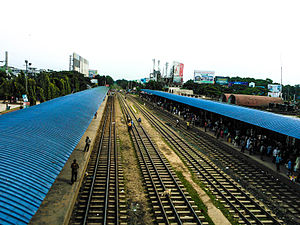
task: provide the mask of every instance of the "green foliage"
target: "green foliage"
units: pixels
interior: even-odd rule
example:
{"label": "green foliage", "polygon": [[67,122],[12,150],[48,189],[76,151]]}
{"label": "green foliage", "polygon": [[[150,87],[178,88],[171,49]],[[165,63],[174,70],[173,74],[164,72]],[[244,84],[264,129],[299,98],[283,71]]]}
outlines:
{"label": "green foliage", "polygon": [[47,100],[46,99],[45,97],[43,88],[39,87],[37,87],[37,97],[40,101],[41,103]]}
{"label": "green foliage", "polygon": [[110,76],[106,76],[106,84],[111,85],[109,86],[113,85],[114,81]]}
{"label": "green foliage", "polygon": [[[256,86],[256,87],[253,88],[248,86],[242,85],[233,85],[229,87],[225,86],[222,86],[218,84],[200,84],[196,83],[195,84],[193,80],[190,80],[183,84],[183,88],[189,89],[194,91],[195,94],[204,95],[216,98],[217,97],[218,97],[223,93],[243,94],[250,95],[259,95],[266,96],[268,92],[267,86],[273,82],[272,80],[268,78],[265,80],[261,79],[247,78],[236,77],[232,77],[231,79],[230,77],[230,82],[249,82],[247,83],[254,82]],[[295,91],[296,86],[292,88],[292,86],[290,86],[291,93],[294,93]],[[283,93],[284,93],[286,89],[285,87],[289,87],[289,85],[283,87]]]}
{"label": "green foliage", "polygon": [[212,220],[209,216],[207,211],[208,211],[206,206],[203,202],[199,196],[198,192],[197,192],[191,184],[185,178],[181,171],[176,171],[176,174],[178,178],[179,178],[181,182],[184,186],[195,203],[197,205],[198,209],[200,209],[203,215],[208,223],[209,224],[214,224]]}
{"label": "green foliage", "polygon": [[107,75],[107,76],[102,75],[104,76],[97,75],[96,77],[95,75],[95,79],[99,80],[98,81],[98,86],[103,86],[108,85],[110,86],[114,84],[114,80],[112,79],[113,78]]}
{"label": "green foliage", "polygon": [[[37,76],[29,75],[27,78],[27,88],[28,92],[26,93],[26,75],[22,72],[15,77],[11,76],[10,78],[4,71],[0,71],[0,98],[5,99],[9,99],[10,97],[21,98],[23,94],[28,94],[27,95],[31,105],[35,105],[37,100],[39,100],[42,102],[65,95],[75,92],[81,91],[86,89],[92,85],[89,78],[75,71],[46,72],[42,72],[36,75]],[[109,83],[113,82],[112,78],[108,77]]]}
{"label": "green foliage", "polygon": [[163,90],[164,84],[165,83],[154,81],[155,80],[151,80],[147,83],[146,83],[145,87],[146,89],[157,90]]}
{"label": "green foliage", "polygon": [[118,80],[116,81],[117,85],[118,85],[123,89],[127,89],[128,85],[128,81],[124,79],[120,80]]}

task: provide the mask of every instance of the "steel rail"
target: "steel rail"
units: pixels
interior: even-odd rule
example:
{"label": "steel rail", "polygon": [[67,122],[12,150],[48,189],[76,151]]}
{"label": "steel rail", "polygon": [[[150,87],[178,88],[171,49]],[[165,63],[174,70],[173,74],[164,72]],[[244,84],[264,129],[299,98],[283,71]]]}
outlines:
{"label": "steel rail", "polygon": [[[119,174],[118,157],[117,140],[116,135],[115,118],[114,119],[113,123],[114,141],[114,152],[115,156],[114,160],[115,166],[115,205],[116,223],[118,225],[119,223],[119,179],[118,172]],[[113,107],[113,115],[115,115],[115,107]]]}
{"label": "steel rail", "polygon": [[[138,105],[137,105],[140,111],[151,121],[164,137],[168,139],[169,143],[173,145],[182,156],[186,158],[193,167],[200,173],[202,172],[195,166],[194,165],[190,159],[191,157],[193,159],[195,158],[179,144],[174,138],[175,137],[182,142],[180,143],[182,144],[203,160],[206,160],[185,142],[181,140],[182,138],[177,135],[173,130],[161,123],[162,125],[157,124],[158,118],[154,119],[154,116],[146,111],[146,109],[142,108],[139,103]],[[249,224],[250,224],[249,220],[234,206],[226,196],[224,196],[222,192],[218,190],[218,189],[214,183],[210,181],[211,180],[204,176],[207,182],[217,190],[217,191],[225,200],[240,216],[243,220]],[[229,191],[224,187],[223,187],[226,191],[227,194],[237,202],[239,202],[240,206],[250,215],[251,219],[255,220],[257,223],[262,224],[262,222],[246,207]],[[246,194],[245,195],[245,196],[249,202],[250,200],[252,204],[253,204],[266,215],[268,219],[271,219],[274,223],[278,223],[276,219],[274,218],[267,212],[258,204],[254,201]],[[222,175],[224,179],[225,179],[240,192],[244,193],[243,191],[224,176]],[[194,160],[196,164],[206,172],[209,174],[209,172],[196,160]],[[189,155],[190,158],[189,158],[185,155],[181,153],[181,152],[178,148],[174,143],[178,143],[177,144],[185,153]],[[212,176],[212,177],[216,183],[217,182],[219,185],[223,186],[219,181]],[[173,135],[169,135],[162,127],[162,126],[167,130]],[[210,163],[206,161],[207,165],[208,164]],[[214,168],[213,166],[212,168],[217,172]]]}
{"label": "steel rail", "polygon": [[110,176],[111,158],[111,146],[112,142],[111,138],[112,130],[112,123],[113,105],[113,101],[111,107],[111,108],[109,128],[109,137],[108,148],[107,165],[107,174],[105,194],[104,209],[104,213],[103,211],[104,216],[103,220],[103,224],[107,224],[108,205],[108,203],[109,188],[110,180]]}
{"label": "steel rail", "polygon": [[[267,202],[271,200],[269,200],[270,195],[275,197],[279,200],[277,202],[271,201],[272,203],[271,207],[275,207],[281,212],[282,216],[286,217],[286,210],[294,216],[288,220],[294,221],[293,217],[297,217],[300,212],[300,203],[294,200],[300,197],[299,192],[299,188],[295,188],[290,185],[288,185],[284,182],[279,182],[278,177],[271,174],[268,175],[268,169],[261,168],[260,166],[253,166],[253,164],[248,162],[244,154],[234,154],[234,150],[229,146],[221,142],[217,142],[214,138],[202,131],[201,131],[202,137],[194,133],[194,135],[181,128],[181,132],[188,136],[192,142],[205,146],[206,152],[212,154],[217,155],[216,159],[227,165],[229,161],[234,161],[235,165],[230,165],[238,171],[234,173],[239,174],[245,172],[242,170],[247,170],[248,175],[243,177],[246,183],[253,181],[255,190],[260,195],[264,191],[263,189],[268,190],[269,196],[263,196]],[[163,116],[168,122],[175,123],[168,117],[164,115],[165,111],[158,107],[154,106],[159,114]],[[285,206],[283,211],[282,207],[277,207],[282,201]],[[259,183],[259,181],[264,184],[264,188],[262,189]],[[168,112],[167,112],[171,117],[176,118]],[[220,147],[223,151],[218,151]],[[277,185],[276,189],[272,188]],[[226,153],[230,153],[229,157]],[[241,160],[245,162],[241,164]],[[267,178],[263,176],[267,174]],[[291,201],[294,204],[290,204]],[[191,130],[196,130],[192,128]],[[280,191],[276,190],[280,189]],[[262,176],[260,175],[265,174]]]}
{"label": "steel rail", "polygon": [[[159,157],[161,161],[171,177],[177,189],[180,193],[180,194],[183,198],[189,209],[193,215],[193,216],[198,224],[201,224],[201,222],[198,217],[192,206],[190,204],[185,195],[179,186],[179,185],[169,169],[166,165],[162,158],[162,157],[158,150],[154,145],[151,139],[147,133],[141,125],[139,125],[143,132],[150,142],[153,148]],[[136,121],[137,119],[135,115],[132,111],[130,107],[128,107],[135,119]],[[173,205],[172,201],[171,204]],[[149,154],[148,151],[147,154]],[[149,157],[151,157],[150,154]],[[177,215],[177,212],[176,213]]]}
{"label": "steel rail", "polygon": [[101,151],[104,138],[104,133],[106,126],[108,115],[108,108],[106,108],[105,118],[104,123],[100,140],[100,142],[97,153],[97,157],[95,166],[92,180],[92,184],[90,190],[88,199],[84,217],[83,221],[83,225],[87,224],[88,214],[91,201],[93,193],[94,186],[96,178],[96,172],[98,169],[99,160]]}
{"label": "steel rail", "polygon": [[[159,206],[163,214],[164,221],[168,223],[166,224],[170,224],[168,218],[167,214],[166,213],[161,200],[159,196],[159,194],[152,176],[150,172],[150,170],[147,163],[143,153],[142,152],[141,147],[137,139],[136,135],[133,135],[134,138],[138,147],[140,153],[142,157],[143,162],[147,170],[146,170],[150,179],[152,186],[152,187],[154,190],[154,192],[159,203]],[[122,99],[118,96],[121,104],[123,107],[121,108],[123,112],[125,119],[125,114],[127,115],[129,114],[128,110],[125,105],[125,104]],[[125,111],[126,109],[126,113]]]}

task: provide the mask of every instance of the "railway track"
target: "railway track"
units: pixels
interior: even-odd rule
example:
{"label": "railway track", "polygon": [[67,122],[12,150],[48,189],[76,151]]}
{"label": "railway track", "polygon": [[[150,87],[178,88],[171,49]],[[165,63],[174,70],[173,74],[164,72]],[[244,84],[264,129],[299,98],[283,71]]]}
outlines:
{"label": "railway track", "polygon": [[158,149],[142,126],[137,121],[137,119],[131,109],[126,103],[125,99],[120,94],[119,97],[120,105],[125,118],[128,117],[134,121],[131,133],[135,148],[137,152],[138,159],[148,196],[152,206],[155,219],[155,223],[160,224],[206,224],[205,219],[197,209],[187,192],[172,170],[170,165]]}
{"label": "railway track", "polygon": [[[207,156],[188,143],[172,129],[147,110],[147,109],[132,98],[129,98],[134,101],[139,110],[168,142],[189,168],[207,187],[229,210],[237,220],[239,224],[279,224],[282,222],[263,205],[257,200],[251,194],[214,164]],[[166,119],[169,123],[175,121],[174,119],[170,122],[170,115]]]}
{"label": "railway track", "polygon": [[[229,146],[219,141],[202,131],[196,128],[192,128],[188,133],[185,128],[181,127],[180,128],[176,128],[182,136],[186,138],[193,144],[199,147],[200,150],[207,155],[210,159],[227,173],[245,188],[271,208],[273,212],[287,224],[300,224],[300,196],[299,189],[294,188],[282,181],[277,177],[269,173],[264,169],[248,161],[244,154],[237,154],[237,152]],[[158,107],[154,106],[155,112],[162,120],[169,124],[174,128],[177,117],[165,111]]]}
{"label": "railway track", "polygon": [[114,96],[109,96],[102,121],[100,125],[101,129],[99,144],[98,148],[95,148],[91,154],[90,159],[84,181],[77,199],[77,203],[73,211],[73,215],[69,224],[126,224],[126,209],[124,189],[123,174],[121,166],[119,165],[120,157],[118,153],[115,121],[114,100]]}

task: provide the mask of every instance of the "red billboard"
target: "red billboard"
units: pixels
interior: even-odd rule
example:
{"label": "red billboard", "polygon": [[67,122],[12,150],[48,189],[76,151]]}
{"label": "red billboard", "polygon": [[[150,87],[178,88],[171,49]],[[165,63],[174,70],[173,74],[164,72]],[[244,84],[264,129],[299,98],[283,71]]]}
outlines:
{"label": "red billboard", "polygon": [[174,60],[173,64],[174,68],[174,75],[173,82],[175,83],[182,84],[183,82],[183,73],[184,65],[183,63],[175,62]]}

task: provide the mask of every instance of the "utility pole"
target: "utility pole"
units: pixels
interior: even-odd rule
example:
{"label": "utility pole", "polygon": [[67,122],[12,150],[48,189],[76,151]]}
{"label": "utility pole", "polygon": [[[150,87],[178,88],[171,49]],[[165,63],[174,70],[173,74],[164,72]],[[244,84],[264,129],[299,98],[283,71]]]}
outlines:
{"label": "utility pole", "polygon": [[166,77],[168,77],[168,67],[169,63],[167,61],[166,63]]}
{"label": "utility pole", "polygon": [[282,85],[282,64],[281,66],[281,87]]}
{"label": "utility pole", "polygon": [[27,74],[28,64],[28,60],[25,60],[26,68],[25,72],[26,71],[25,77],[26,81],[26,95],[28,92],[27,82],[27,78],[28,72]]}
{"label": "utility pole", "polygon": [[282,54],[280,54],[280,58],[281,70],[281,88],[282,86]]}
{"label": "utility pole", "polygon": [[9,52],[5,51],[5,68],[7,74],[8,72],[8,53]]}
{"label": "utility pole", "polygon": [[153,59],[153,75],[155,71],[155,59]]}
{"label": "utility pole", "polygon": [[72,55],[70,55],[69,58],[69,71],[72,71]]}

